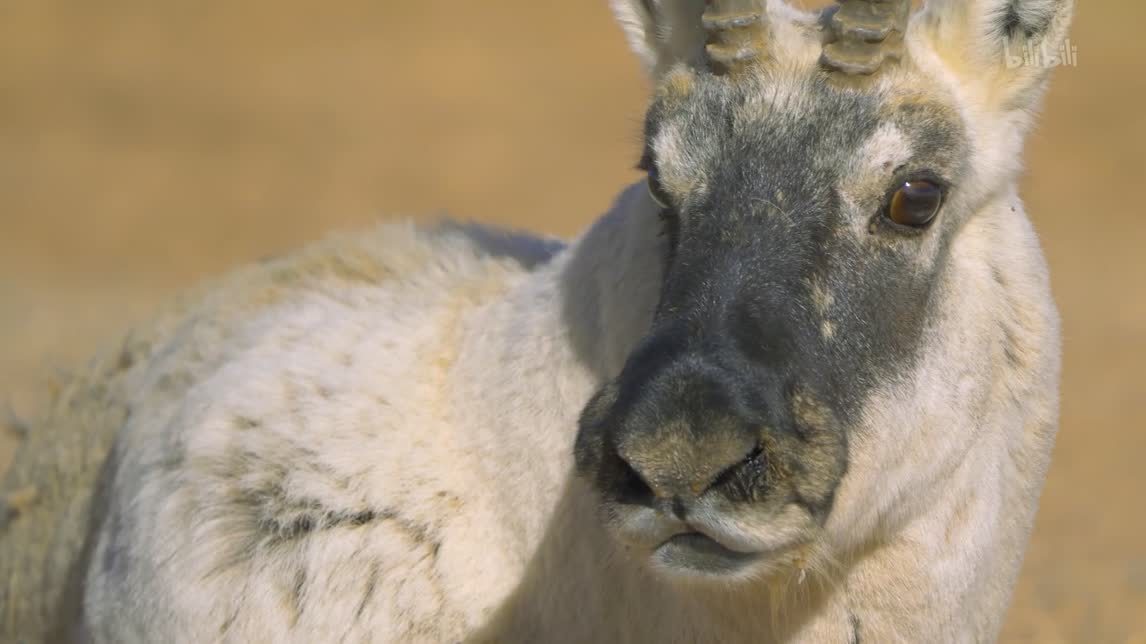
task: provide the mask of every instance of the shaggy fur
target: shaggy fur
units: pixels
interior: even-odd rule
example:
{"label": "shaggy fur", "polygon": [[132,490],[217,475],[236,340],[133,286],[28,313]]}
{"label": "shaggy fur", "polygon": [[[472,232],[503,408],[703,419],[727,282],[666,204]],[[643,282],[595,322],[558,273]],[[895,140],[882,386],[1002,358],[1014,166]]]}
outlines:
{"label": "shaggy fur", "polygon": [[[1008,37],[1061,38],[1069,17],[1069,2],[982,0],[934,4],[910,23],[905,65],[865,88],[818,85],[816,21],[772,1],[772,40],[782,57],[765,95],[740,104],[738,118],[801,111],[824,92],[873,97],[873,114],[902,115],[902,104],[943,106],[919,117],[952,126],[961,162],[960,187],[945,208],[944,241],[921,241],[916,270],[933,275],[926,319],[905,373],[882,372],[864,387],[847,433],[846,472],[839,478],[831,507],[802,555],[764,574],[719,582],[665,579],[603,523],[599,492],[575,472],[573,445],[584,405],[619,373],[651,325],[671,261],[660,210],[642,183],[625,190],[610,211],[572,244],[447,222],[427,229],[399,223],[332,239],[243,270],[187,299],[73,380],[30,433],[2,490],[10,505],[0,537],[0,638],[21,641],[459,641],[986,641],[997,634],[1025,548],[1057,428],[1058,326],[1041,251],[1014,189],[1023,138],[1046,76],[1037,70],[1007,70],[981,52]],[[702,40],[681,16],[700,15],[695,3],[674,5],[671,22],[659,22],[658,1],[614,0],[622,23],[658,82],[658,96],[695,96],[696,86],[679,65]],[[848,168],[830,187],[843,212],[861,212],[886,164],[932,145],[882,116],[857,147],[833,158]],[[688,144],[689,130],[668,127],[652,137],[667,189],[687,197],[721,185],[701,186],[712,150]],[[822,342],[858,333],[830,314],[844,297],[824,283],[809,290]],[[787,518],[757,525],[757,538],[779,538]],[[839,233],[860,239],[866,229],[857,217]]]}

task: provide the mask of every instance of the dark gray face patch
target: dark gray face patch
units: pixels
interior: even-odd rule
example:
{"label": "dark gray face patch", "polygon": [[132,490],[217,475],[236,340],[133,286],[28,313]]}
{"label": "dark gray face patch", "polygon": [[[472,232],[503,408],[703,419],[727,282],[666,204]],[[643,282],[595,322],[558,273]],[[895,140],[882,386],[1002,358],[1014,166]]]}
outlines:
{"label": "dark gray face patch", "polygon": [[1055,0],[1051,2],[1038,3],[1028,2],[1024,0],[1010,0],[998,9],[996,15],[992,16],[994,23],[998,25],[1004,37],[1010,39],[1020,35],[1028,39],[1040,38],[1047,33],[1055,17],[1063,10],[1064,0]]}
{"label": "dark gray face patch", "polygon": [[[905,229],[887,220],[882,210],[891,192],[904,181],[925,177],[954,192],[964,171],[966,144],[959,122],[938,105],[834,88],[822,80],[736,82],[699,74],[686,97],[662,97],[648,112],[646,165],[669,204],[665,219],[672,245],[653,328],[619,375],[585,410],[577,445],[578,468],[607,498],[622,503],[653,503],[658,496],[720,494],[731,502],[775,509],[787,503],[801,503],[813,517],[824,520],[845,467],[847,436],[872,388],[890,378],[909,377],[928,316],[937,276],[945,264],[947,241],[958,222],[942,213],[928,229]],[[862,150],[887,151],[874,141],[892,131],[904,147],[893,162],[862,158]]]}

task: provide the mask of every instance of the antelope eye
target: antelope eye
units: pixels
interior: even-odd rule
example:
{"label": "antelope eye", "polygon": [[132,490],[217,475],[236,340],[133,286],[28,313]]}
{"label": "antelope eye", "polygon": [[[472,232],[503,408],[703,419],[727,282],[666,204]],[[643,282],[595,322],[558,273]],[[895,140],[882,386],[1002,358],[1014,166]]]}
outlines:
{"label": "antelope eye", "polygon": [[943,189],[935,183],[927,180],[912,180],[903,183],[900,187],[892,196],[888,206],[888,217],[897,224],[914,227],[922,227],[927,225],[936,217],[943,202],[944,194]]}
{"label": "antelope eye", "polygon": [[654,165],[647,170],[647,185],[649,193],[656,204],[665,210],[671,206],[668,197],[661,184],[659,178],[659,173]]}

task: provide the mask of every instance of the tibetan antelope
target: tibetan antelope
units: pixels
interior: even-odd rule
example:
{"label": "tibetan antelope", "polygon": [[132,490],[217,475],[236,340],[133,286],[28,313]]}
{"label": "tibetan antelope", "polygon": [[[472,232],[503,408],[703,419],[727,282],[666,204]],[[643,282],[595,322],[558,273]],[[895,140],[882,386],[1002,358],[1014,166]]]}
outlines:
{"label": "tibetan antelope", "polygon": [[933,0],[918,12],[902,0],[846,0],[821,14],[798,11],[777,0],[613,0],[620,24],[656,84],[646,121],[642,166],[648,179],[623,191],[611,210],[571,244],[473,226],[392,224],[331,240],[236,273],[176,307],[66,387],[50,413],[33,427],[4,489],[22,504],[3,527],[0,592],[6,637],[74,637],[88,642],[319,641],[980,642],[996,637],[1021,562],[1056,432],[1060,347],[1045,263],[1016,191],[1023,143],[1046,82],[1046,69],[1006,66],[1005,48],[1019,44],[1056,47],[1071,20],[1071,0]]}

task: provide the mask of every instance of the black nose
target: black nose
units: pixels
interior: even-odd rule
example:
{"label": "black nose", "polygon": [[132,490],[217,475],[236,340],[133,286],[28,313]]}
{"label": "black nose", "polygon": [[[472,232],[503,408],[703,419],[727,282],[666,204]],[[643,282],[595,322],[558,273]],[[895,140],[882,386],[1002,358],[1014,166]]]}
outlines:
{"label": "black nose", "polygon": [[662,500],[698,497],[742,466],[760,458],[761,428],[745,413],[734,384],[726,374],[710,366],[695,363],[667,370],[643,385],[630,411],[616,429],[613,442],[626,494],[638,496],[642,493]]}

